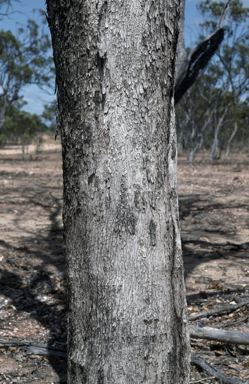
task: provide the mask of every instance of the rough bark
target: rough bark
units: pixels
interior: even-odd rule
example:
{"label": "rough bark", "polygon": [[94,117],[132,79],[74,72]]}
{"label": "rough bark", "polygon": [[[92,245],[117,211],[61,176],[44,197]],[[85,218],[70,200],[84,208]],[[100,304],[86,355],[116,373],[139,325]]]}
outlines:
{"label": "rough bark", "polygon": [[67,1],[47,0],[48,19],[51,30],[58,89],[58,122],[62,139],[64,190],[64,210],[65,250],[68,273],[69,305],[68,366],[68,383],[114,383],[188,383],[190,353],[177,204],[176,151],[173,99],[175,56],[177,38],[178,4],[177,0],[160,1],[136,0],[131,3],[119,0],[97,1]]}

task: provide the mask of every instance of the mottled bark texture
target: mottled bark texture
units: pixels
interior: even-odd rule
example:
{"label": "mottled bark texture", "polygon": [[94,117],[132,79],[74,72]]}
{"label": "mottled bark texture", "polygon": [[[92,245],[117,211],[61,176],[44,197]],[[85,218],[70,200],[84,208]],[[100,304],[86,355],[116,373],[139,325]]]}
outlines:
{"label": "mottled bark texture", "polygon": [[65,248],[68,272],[68,284],[70,305],[68,351],[68,383],[110,384],[151,383],[179,384],[188,382],[190,354],[178,215],[177,196],[176,144],[173,101],[174,74],[178,16],[178,0],[138,0],[131,1],[115,0],[100,1],[96,0],[47,0],[48,19],[51,30],[58,89],[58,124],[61,131],[63,156]]}

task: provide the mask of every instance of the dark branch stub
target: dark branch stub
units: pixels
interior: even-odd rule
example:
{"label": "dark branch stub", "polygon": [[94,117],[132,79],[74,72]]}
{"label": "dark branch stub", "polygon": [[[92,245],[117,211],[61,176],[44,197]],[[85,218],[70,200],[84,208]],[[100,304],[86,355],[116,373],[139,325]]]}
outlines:
{"label": "dark branch stub", "polygon": [[175,105],[179,102],[188,89],[192,86],[196,79],[200,71],[203,70],[210,60],[215,53],[224,38],[224,29],[220,28],[211,36],[207,39],[201,42],[190,54],[186,63],[185,71],[179,76],[175,85]]}
{"label": "dark branch stub", "polygon": [[188,89],[192,86],[201,70],[203,70],[219,47],[224,38],[224,29],[222,28],[231,0],[227,0],[222,12],[219,22],[218,22],[216,31],[214,34],[203,41],[194,49],[188,55],[185,48],[184,35],[184,22],[185,0],[182,0],[180,7],[179,32],[177,51],[176,77],[175,82],[175,105],[179,102]]}

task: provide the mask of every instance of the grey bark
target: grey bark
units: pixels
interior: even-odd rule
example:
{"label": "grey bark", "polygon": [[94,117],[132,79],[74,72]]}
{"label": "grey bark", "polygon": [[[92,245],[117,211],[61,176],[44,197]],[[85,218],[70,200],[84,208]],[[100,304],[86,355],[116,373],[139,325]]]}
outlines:
{"label": "grey bark", "polygon": [[177,36],[178,0],[124,2],[120,0],[82,2],[78,0],[67,2],[47,0],[48,19],[51,31],[58,90],[58,124],[61,133],[63,157],[64,203],[63,219],[69,290],[68,383],[114,384],[133,383],[188,383],[190,354],[178,215],[176,165],[176,142],[173,101],[174,76]]}

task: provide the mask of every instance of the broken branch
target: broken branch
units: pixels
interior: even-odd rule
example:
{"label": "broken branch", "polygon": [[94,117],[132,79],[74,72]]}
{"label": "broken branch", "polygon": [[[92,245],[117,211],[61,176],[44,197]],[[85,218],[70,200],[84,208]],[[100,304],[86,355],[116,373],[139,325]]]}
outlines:
{"label": "broken branch", "polygon": [[191,325],[189,328],[190,335],[191,337],[218,341],[230,344],[238,344],[249,345],[249,332],[240,331],[234,330],[224,330],[211,327],[201,326],[196,326]]}
{"label": "broken branch", "polygon": [[220,307],[215,308],[208,310],[202,311],[196,314],[189,317],[189,321],[192,321],[197,319],[201,317],[207,317],[205,316],[215,315],[219,313],[226,312],[230,312],[235,310],[245,305],[247,305],[249,304],[249,300],[245,301],[243,301],[237,304],[232,304]]}

